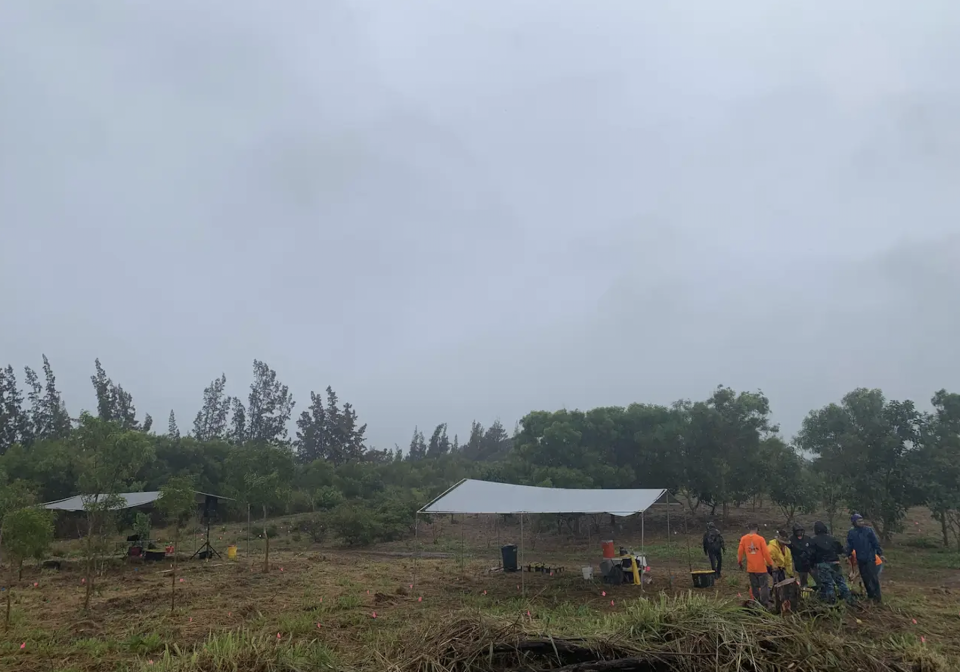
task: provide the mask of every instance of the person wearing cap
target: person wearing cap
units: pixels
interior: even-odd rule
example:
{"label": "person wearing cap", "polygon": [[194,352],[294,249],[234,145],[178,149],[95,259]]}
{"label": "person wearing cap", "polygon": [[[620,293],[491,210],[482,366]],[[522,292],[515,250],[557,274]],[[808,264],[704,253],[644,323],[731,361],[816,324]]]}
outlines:
{"label": "person wearing cap", "polygon": [[768,544],[768,549],[772,562],[772,576],[774,585],[783,581],[789,576],[794,577],[793,560],[788,536],[785,530],[777,530],[777,536],[770,540]]}
{"label": "person wearing cap", "polygon": [[864,587],[867,593],[868,598],[876,602],[880,602],[882,598],[877,561],[878,556],[882,564],[884,554],[877,536],[873,529],[867,525],[863,517],[858,513],[854,513],[851,517],[852,526],[847,535],[846,555],[851,556],[855,553],[857,564]]}
{"label": "person wearing cap", "polygon": [[811,537],[805,535],[805,530],[801,524],[797,523],[793,527],[793,534],[790,539],[790,547],[793,563],[793,567],[801,587],[807,587],[808,583],[808,577],[813,576],[814,581],[817,580],[809,559],[809,550],[811,541]]}
{"label": "person wearing cap", "polygon": [[767,575],[772,572],[772,559],[765,539],[758,532],[758,525],[754,523],[749,526],[749,532],[741,538],[738,549],[738,562],[740,569],[744,569],[744,564],[746,560],[746,570],[749,576],[751,594],[753,598],[765,607],[770,608],[770,589]]}

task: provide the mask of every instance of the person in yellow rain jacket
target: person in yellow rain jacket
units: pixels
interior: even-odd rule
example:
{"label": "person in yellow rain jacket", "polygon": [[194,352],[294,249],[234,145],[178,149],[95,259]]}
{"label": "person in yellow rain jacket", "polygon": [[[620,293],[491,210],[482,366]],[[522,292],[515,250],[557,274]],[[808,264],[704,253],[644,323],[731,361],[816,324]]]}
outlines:
{"label": "person in yellow rain jacket", "polygon": [[768,549],[772,562],[772,573],[774,585],[784,580],[788,577],[794,577],[794,572],[793,561],[789,538],[785,530],[777,530],[777,536],[769,541],[768,545]]}

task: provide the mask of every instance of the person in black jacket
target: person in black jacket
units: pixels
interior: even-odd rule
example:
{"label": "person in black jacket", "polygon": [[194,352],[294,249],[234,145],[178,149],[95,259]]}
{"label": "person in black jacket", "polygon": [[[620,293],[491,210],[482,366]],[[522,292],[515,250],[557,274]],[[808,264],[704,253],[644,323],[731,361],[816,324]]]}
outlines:
{"label": "person in black jacket", "polygon": [[715,572],[717,578],[720,578],[722,569],[722,557],[725,550],[725,543],[721,534],[713,522],[709,522],[702,542],[704,554],[708,557],[711,565],[711,569]]}
{"label": "person in black jacket", "polygon": [[815,535],[812,539],[808,551],[808,555],[811,566],[817,570],[816,578],[821,598],[828,602],[834,602],[838,596],[848,603],[851,599],[851,595],[840,567],[840,557],[843,553],[843,547],[834,537],[829,534],[826,525],[818,520],[814,525]]}
{"label": "person in black jacket", "polygon": [[816,581],[815,572],[812,571],[809,555],[809,550],[812,538],[806,535],[803,526],[796,522],[793,527],[793,533],[789,541],[793,562],[795,572],[802,587],[807,587],[808,583],[808,578],[812,573],[814,581]]}

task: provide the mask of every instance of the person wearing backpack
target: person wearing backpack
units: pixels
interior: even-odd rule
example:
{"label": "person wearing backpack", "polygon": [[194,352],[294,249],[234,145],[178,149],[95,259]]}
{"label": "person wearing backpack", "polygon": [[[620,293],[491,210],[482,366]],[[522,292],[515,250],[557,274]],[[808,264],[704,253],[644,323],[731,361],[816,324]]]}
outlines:
{"label": "person wearing backpack", "polygon": [[717,578],[721,578],[722,566],[722,558],[725,551],[725,545],[723,537],[713,522],[709,522],[702,542],[704,554],[708,557],[711,565],[711,569],[715,572]]}

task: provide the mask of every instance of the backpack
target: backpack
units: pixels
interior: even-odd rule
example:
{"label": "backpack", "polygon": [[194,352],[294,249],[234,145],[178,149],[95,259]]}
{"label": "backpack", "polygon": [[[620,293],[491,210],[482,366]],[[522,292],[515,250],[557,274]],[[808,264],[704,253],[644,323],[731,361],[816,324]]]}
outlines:
{"label": "backpack", "polygon": [[707,534],[707,545],[710,550],[720,551],[723,543],[722,536],[719,531],[715,529],[710,529]]}

